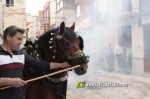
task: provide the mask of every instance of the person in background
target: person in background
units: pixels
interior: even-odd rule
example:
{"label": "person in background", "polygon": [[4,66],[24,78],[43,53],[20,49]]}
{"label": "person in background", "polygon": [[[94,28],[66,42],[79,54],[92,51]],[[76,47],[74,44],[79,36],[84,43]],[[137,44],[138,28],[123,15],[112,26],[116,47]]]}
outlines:
{"label": "person in background", "polygon": [[105,69],[104,56],[104,49],[103,45],[101,45],[99,50],[100,54],[99,64],[101,69],[104,70]]}
{"label": "person in background", "polygon": [[123,64],[124,62],[123,67],[123,73],[128,75],[129,74],[130,74],[131,60],[131,51],[127,44],[124,45],[123,54]]}
{"label": "person in background", "polygon": [[123,48],[119,45],[121,44],[118,44],[115,50],[116,57],[117,59],[118,67],[119,71],[122,71],[123,69]]}
{"label": "person in background", "polygon": [[108,65],[108,71],[111,72],[113,71],[113,62],[114,64],[113,52],[110,44],[109,44],[106,50],[106,61]]}

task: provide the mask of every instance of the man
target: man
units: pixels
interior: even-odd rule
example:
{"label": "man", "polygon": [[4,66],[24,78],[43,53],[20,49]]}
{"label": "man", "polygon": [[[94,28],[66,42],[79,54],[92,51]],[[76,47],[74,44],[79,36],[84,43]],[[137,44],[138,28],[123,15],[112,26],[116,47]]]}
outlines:
{"label": "man", "polygon": [[119,45],[121,44],[118,44],[115,50],[117,60],[118,66],[119,71],[122,71],[123,67],[122,64],[123,66],[123,48]]}
{"label": "man", "polygon": [[23,36],[24,30],[15,26],[10,26],[4,30],[4,42],[0,48],[0,86],[12,86],[13,88],[6,89],[4,90],[0,90],[0,99],[25,99],[24,91],[24,87],[23,86],[27,84],[23,79],[23,70],[24,66],[28,66],[32,68],[34,68],[39,71],[46,71],[51,69],[60,68],[65,68],[69,66],[68,62],[59,63],[40,61],[38,61],[23,52],[18,50],[23,40]]}

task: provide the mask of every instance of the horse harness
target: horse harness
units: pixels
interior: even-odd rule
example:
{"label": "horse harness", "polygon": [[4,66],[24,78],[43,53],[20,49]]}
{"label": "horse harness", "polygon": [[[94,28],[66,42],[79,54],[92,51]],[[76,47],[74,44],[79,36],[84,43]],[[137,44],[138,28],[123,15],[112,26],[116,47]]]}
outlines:
{"label": "horse harness", "polygon": [[[50,33],[49,46],[50,52],[51,52],[57,53],[57,48],[58,46],[63,53],[64,53],[65,57],[65,58],[71,65],[72,66],[78,65],[82,63],[86,63],[90,60],[87,59],[90,57],[86,56],[85,56],[84,52],[81,50],[77,51],[71,56],[67,53],[68,51],[69,44],[68,46],[67,43],[65,36],[64,38],[65,31],[63,34],[64,35],[59,35],[59,30],[58,30],[54,33]],[[63,81],[67,80],[68,76],[68,70],[65,74],[64,72],[62,76],[57,78],[48,77],[46,78],[49,82],[50,81],[57,83],[61,81]],[[41,60],[41,55],[38,49],[38,47],[39,46],[35,45],[36,46],[34,52],[33,50],[32,55],[35,59],[40,60]],[[54,55],[52,58],[58,62],[60,62],[59,57],[58,55]],[[35,71],[34,70],[30,68],[29,71],[32,74],[34,74]],[[43,73],[45,75],[46,75],[44,71]]]}
{"label": "horse harness", "polygon": [[[59,29],[58,31],[54,33],[50,33],[51,38],[49,40],[49,48],[51,52],[53,52],[57,53],[57,47],[59,47],[64,54],[65,56],[65,58],[71,65],[72,66],[78,65],[82,63],[86,63],[90,60],[87,59],[90,57],[86,56],[85,56],[84,52],[81,50],[77,51],[71,56],[69,55],[68,50],[69,45],[67,45],[67,42],[65,37],[64,36],[65,32],[64,31],[63,35],[59,35]],[[48,77],[46,78],[50,81],[58,83],[56,82],[58,82],[67,80],[68,76],[68,70],[66,74],[65,72],[62,77],[58,78],[54,78]],[[57,55],[53,56],[53,59],[56,59],[59,63],[60,59],[59,61],[59,56],[55,56]]]}

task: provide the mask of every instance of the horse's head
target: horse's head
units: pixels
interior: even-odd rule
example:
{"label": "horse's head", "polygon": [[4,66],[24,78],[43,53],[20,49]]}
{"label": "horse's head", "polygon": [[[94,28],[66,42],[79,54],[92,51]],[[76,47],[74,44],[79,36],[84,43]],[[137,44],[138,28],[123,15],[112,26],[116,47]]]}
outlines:
{"label": "horse's head", "polygon": [[87,63],[88,61],[88,57],[86,56],[85,55],[82,49],[83,49],[83,41],[82,37],[78,37],[75,33],[74,31],[75,27],[75,23],[70,27],[65,27],[65,23],[63,21],[60,25],[60,28],[55,29],[48,31],[41,36],[39,37],[39,41],[38,41],[41,54],[41,56],[42,60],[49,61],[57,62],[61,62],[68,61],[72,66],[77,65],[81,65],[81,67],[76,69],[75,70],[78,75],[86,73],[87,67],[88,67]]}
{"label": "horse's head", "polygon": [[86,56],[85,55],[83,51],[83,40],[81,36],[77,36],[74,31],[75,27],[75,23],[72,23],[74,24],[70,27],[65,27],[65,23],[63,21],[60,25],[60,28],[59,33],[58,31],[56,38],[57,36],[57,39],[61,41],[61,39],[65,41],[67,48],[68,51],[66,57],[67,55],[67,58],[70,64],[74,66],[75,65],[81,65],[81,68],[75,69],[76,73],[79,74],[84,74],[86,72],[87,68],[88,57]]}

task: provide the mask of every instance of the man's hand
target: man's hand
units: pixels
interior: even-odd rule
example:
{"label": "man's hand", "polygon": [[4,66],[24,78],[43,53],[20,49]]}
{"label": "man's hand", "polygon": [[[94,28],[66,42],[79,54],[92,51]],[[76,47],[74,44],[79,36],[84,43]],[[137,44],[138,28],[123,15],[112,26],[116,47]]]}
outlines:
{"label": "man's hand", "polygon": [[9,85],[13,87],[16,87],[17,88],[28,84],[23,80],[19,78],[10,78],[10,84]]}
{"label": "man's hand", "polygon": [[60,68],[65,68],[71,66],[68,62],[64,62],[60,64]]}
{"label": "man's hand", "polygon": [[58,63],[51,62],[50,65],[50,69],[63,68],[65,68],[71,66],[68,62]]}
{"label": "man's hand", "polygon": [[19,78],[1,78],[0,81],[0,86],[9,86],[16,87],[17,88],[28,84],[23,80]]}

